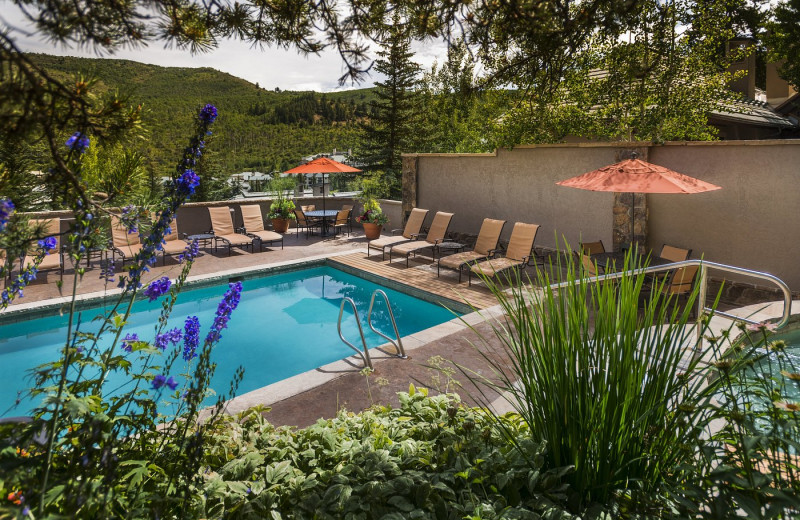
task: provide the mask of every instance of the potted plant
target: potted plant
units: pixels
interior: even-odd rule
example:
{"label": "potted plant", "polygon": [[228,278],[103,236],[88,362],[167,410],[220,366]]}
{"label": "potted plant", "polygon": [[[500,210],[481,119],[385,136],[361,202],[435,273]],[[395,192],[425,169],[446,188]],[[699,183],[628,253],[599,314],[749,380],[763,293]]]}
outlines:
{"label": "potted plant", "polygon": [[364,226],[365,237],[369,240],[377,239],[380,235],[384,224],[388,223],[389,219],[382,211],[380,205],[376,199],[366,199],[363,204],[363,213],[355,219]]}
{"label": "potted plant", "polygon": [[276,178],[270,183],[270,187],[274,194],[274,197],[270,207],[268,218],[272,220],[272,226],[274,231],[280,233],[284,233],[289,229],[290,221],[296,218],[294,213],[295,205],[293,201],[286,196],[286,189],[292,189],[294,185],[294,180],[286,178]]}

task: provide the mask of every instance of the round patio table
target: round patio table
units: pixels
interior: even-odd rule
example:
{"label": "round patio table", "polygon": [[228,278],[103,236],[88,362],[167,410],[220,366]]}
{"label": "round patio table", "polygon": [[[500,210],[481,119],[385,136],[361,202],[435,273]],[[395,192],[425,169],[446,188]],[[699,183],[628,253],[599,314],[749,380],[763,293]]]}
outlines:
{"label": "round patio table", "polygon": [[332,217],[335,218],[338,213],[338,210],[315,210],[313,211],[308,211],[303,213],[308,217],[319,218],[322,220],[322,228],[321,237],[329,236],[328,231],[328,219]]}

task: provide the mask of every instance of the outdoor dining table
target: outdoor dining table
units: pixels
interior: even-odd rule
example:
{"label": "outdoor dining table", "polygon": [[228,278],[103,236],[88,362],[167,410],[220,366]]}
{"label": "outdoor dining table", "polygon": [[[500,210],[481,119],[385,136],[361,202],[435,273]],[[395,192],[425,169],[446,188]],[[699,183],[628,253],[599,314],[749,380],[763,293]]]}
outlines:
{"label": "outdoor dining table", "polygon": [[329,236],[328,231],[328,218],[335,218],[338,213],[338,210],[314,210],[303,212],[307,217],[318,218],[322,219],[322,228],[321,237]]}

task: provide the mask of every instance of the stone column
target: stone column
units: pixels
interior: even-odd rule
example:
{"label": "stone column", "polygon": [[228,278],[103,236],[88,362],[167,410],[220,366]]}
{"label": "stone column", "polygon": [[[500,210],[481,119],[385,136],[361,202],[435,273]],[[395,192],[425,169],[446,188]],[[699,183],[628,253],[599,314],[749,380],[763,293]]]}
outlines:
{"label": "stone column", "polygon": [[418,156],[415,154],[404,154],[402,157],[402,218],[403,222],[401,227],[405,226],[407,219],[411,212],[417,205],[417,178]]}
{"label": "stone column", "polygon": [[[613,211],[613,250],[618,251],[632,243],[637,244],[641,252],[646,244],[648,211],[646,193],[615,193]],[[635,148],[618,149],[615,155],[616,162],[631,158],[634,152],[640,160],[647,161],[649,148],[645,146],[633,147]]]}

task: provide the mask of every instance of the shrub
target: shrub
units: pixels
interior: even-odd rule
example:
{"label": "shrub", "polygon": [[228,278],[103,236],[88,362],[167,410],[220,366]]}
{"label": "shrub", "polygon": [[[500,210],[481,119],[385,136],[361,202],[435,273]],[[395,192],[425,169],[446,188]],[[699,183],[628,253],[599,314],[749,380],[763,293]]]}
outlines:
{"label": "shrub", "polygon": [[[462,407],[456,395],[428,397],[426,390],[411,387],[409,393],[399,394],[401,404],[398,409],[379,407],[357,414],[341,412],[337,417],[298,431],[270,426],[256,408],[218,424],[214,441],[204,457],[209,470],[205,476],[206,514],[210,518],[336,518],[388,519],[419,518],[454,519],[469,518],[572,518],[562,510],[565,487],[559,479],[565,470],[543,467],[543,445],[524,439],[516,449],[507,443],[483,411]],[[500,419],[508,430],[529,439],[525,423],[511,416]]]}
{"label": "shrub", "polygon": [[[486,359],[496,367],[496,379],[483,382],[512,396],[511,401],[528,427],[531,442],[546,444],[546,467],[574,467],[564,478],[575,493],[574,511],[605,511],[617,516],[651,515],[680,518],[730,518],[744,512],[751,518],[790,517],[800,500],[796,453],[800,444],[800,417],[779,387],[796,383],[791,377],[776,387],[774,373],[756,375],[753,368],[763,356],[767,339],[748,336],[730,342],[730,330],[704,344],[698,339],[707,333],[708,315],[696,325],[689,325],[690,310],[697,302],[697,287],[683,303],[659,290],[664,281],[652,282],[652,292],[645,292],[646,275],[640,272],[625,275],[613,282],[591,283],[570,264],[563,266],[558,263],[536,273],[536,287],[511,278],[511,290],[486,280],[502,307],[506,317],[493,322],[494,334],[511,357],[511,374],[487,355]],[[519,443],[516,432],[508,430],[508,440]],[[627,258],[623,269],[639,260]],[[564,283],[554,283],[566,271]]]}

